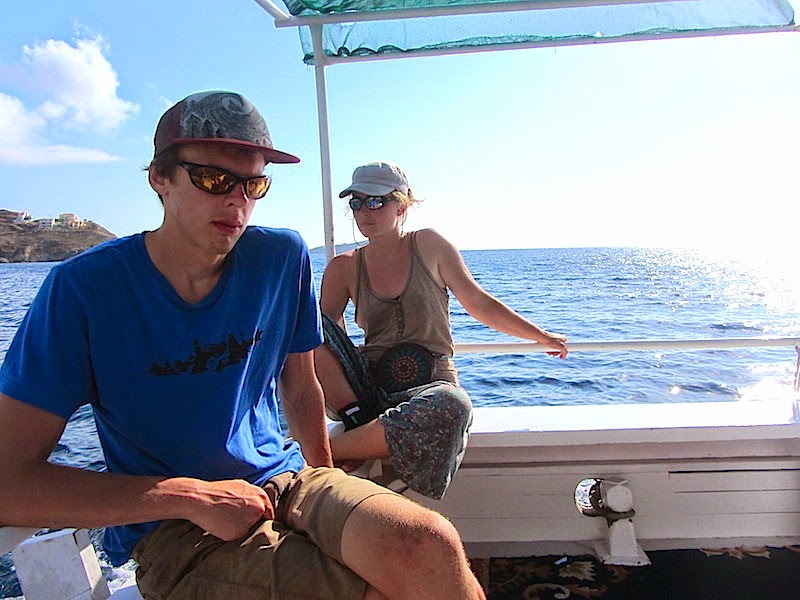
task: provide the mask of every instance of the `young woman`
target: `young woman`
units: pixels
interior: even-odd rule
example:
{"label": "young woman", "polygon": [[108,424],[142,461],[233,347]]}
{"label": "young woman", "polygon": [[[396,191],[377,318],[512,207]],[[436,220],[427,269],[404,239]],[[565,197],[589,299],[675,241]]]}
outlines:
{"label": "young woman", "polygon": [[[355,169],[351,185],[339,194],[348,197],[357,227],[368,240],[366,245],[334,257],[324,272],[320,299],[326,343],[315,351],[316,368],[329,410],[344,422],[345,432],[330,439],[334,461],[347,469],[367,459],[389,458],[399,478],[412,489],[431,498],[441,498],[462,459],[473,410],[467,393],[460,387],[452,359],[453,349],[449,313],[449,289],[471,316],[498,331],[545,345],[552,356],[567,357],[566,336],[545,332],[488,293],[474,280],[457,248],[431,228],[407,233],[403,229],[408,209],[417,202],[400,167],[386,162],[371,162]],[[365,344],[356,350],[344,331],[343,314],[349,300],[355,304],[355,322],[365,331]]]}

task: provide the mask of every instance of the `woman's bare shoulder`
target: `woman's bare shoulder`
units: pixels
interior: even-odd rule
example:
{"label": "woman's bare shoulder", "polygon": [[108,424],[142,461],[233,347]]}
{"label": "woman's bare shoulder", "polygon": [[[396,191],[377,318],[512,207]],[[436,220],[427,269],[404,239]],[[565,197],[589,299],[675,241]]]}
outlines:
{"label": "woman's bare shoulder", "polygon": [[436,230],[431,228],[417,230],[415,238],[415,242],[422,252],[430,251],[437,252],[445,252],[455,250],[455,246],[446,238]]}
{"label": "woman's bare shoulder", "polygon": [[328,274],[344,274],[352,272],[356,265],[357,259],[356,249],[352,249],[336,255],[328,263],[325,268],[325,273]]}
{"label": "woman's bare shoulder", "polygon": [[336,255],[332,258],[330,262],[333,263],[335,262],[339,264],[348,264],[352,262],[357,258],[357,254],[359,250],[364,248],[366,246],[361,246],[359,247],[344,251]]}

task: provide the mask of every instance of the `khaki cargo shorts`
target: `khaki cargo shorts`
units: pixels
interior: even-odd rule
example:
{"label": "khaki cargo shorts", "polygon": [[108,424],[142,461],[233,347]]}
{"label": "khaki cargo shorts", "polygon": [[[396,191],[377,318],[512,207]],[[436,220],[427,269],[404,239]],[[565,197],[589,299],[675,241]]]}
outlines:
{"label": "khaki cargo shorts", "polygon": [[[141,540],[134,549],[133,556],[139,565],[136,575],[139,588],[145,600],[238,600],[293,599],[348,600],[363,598],[367,583],[341,563],[341,535],[344,524],[352,510],[366,498],[380,494],[395,494],[370,481],[349,475],[338,469],[308,467],[297,473],[285,473],[269,480],[263,487],[274,501],[276,518],[258,523],[242,541],[226,542],[208,534],[190,522],[179,520],[164,521],[155,531]],[[289,528],[285,523],[287,514],[298,515],[298,530]]]}

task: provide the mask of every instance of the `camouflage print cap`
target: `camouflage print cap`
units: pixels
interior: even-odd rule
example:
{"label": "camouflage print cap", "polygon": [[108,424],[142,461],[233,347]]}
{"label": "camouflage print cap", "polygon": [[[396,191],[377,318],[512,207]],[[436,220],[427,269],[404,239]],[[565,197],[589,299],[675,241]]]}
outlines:
{"label": "camouflage print cap", "polygon": [[241,95],[233,92],[221,91],[207,91],[189,95],[166,111],[159,120],[154,139],[155,157],[172,146],[189,143],[233,145],[260,151],[269,163],[297,163],[301,160],[293,155],[274,149],[265,120],[251,102]]}

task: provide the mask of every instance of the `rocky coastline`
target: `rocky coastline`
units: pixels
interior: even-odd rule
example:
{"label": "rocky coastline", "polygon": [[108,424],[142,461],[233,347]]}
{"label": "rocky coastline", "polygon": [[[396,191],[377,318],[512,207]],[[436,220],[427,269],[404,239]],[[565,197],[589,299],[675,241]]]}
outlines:
{"label": "rocky coastline", "polygon": [[61,261],[76,255],[102,242],[116,238],[114,234],[94,222],[83,222],[83,226],[74,228],[56,227],[41,229],[36,222],[16,222],[19,212],[0,209],[0,263]]}

